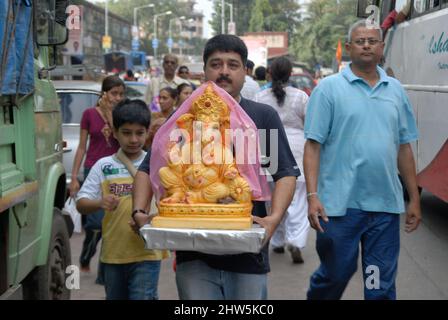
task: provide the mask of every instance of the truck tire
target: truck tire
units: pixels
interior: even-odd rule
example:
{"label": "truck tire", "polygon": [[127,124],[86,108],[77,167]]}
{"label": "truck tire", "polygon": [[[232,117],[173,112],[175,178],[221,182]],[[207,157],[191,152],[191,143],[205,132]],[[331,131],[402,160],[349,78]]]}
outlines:
{"label": "truck tire", "polygon": [[36,267],[27,277],[22,284],[23,286],[23,298],[34,300],[66,300],[70,299],[70,291],[65,284],[67,275],[65,273],[67,266],[71,265],[71,253],[69,236],[66,224],[59,209],[54,208],[53,219],[48,258],[46,265]]}

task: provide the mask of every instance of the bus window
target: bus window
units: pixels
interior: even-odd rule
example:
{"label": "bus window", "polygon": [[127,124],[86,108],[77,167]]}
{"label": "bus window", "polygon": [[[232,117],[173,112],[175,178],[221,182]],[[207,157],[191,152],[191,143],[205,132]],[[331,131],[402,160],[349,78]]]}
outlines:
{"label": "bus window", "polygon": [[397,0],[395,4],[395,10],[397,13],[396,19],[395,21],[397,24],[402,22],[409,18],[409,14],[411,11],[411,4],[412,6],[411,0]]}
{"label": "bus window", "polygon": [[[438,9],[440,5],[441,0],[415,0],[413,1],[412,16],[413,17],[419,16]],[[448,1],[446,0],[442,0],[446,3]]]}

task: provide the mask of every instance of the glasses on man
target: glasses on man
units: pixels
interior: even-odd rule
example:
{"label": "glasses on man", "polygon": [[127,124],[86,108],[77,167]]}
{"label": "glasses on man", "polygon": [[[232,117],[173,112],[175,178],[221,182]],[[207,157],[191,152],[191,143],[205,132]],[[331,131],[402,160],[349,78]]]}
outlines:
{"label": "glasses on man", "polygon": [[372,46],[377,44],[381,41],[380,40],[372,38],[361,38],[359,39],[353,40],[352,42],[359,46],[363,46],[366,42],[370,45],[372,45]]}
{"label": "glasses on man", "polygon": [[176,61],[166,60],[162,63],[167,64],[176,65]]}

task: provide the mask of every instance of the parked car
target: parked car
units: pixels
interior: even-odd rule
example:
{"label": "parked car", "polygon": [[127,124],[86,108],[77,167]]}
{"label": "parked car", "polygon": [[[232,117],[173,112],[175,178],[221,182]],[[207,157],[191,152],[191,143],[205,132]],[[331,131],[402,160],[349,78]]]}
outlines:
{"label": "parked car", "polygon": [[147,83],[138,81],[125,81],[126,88],[126,92],[125,93],[128,98],[133,99],[139,99],[144,100],[146,89],[148,85]]}
{"label": "parked car", "polygon": [[[71,175],[74,158],[79,142],[80,132],[80,123],[83,112],[96,104],[101,94],[101,83],[90,81],[75,81],[57,80],[52,82],[54,83],[61,105],[63,139],[65,143],[63,157],[63,164],[66,171],[66,181],[68,185],[71,181]],[[78,178],[81,182],[83,179],[83,171],[79,169]],[[83,165],[81,162],[81,169]]]}
{"label": "parked car", "polygon": [[313,89],[315,88],[316,84],[315,80],[310,76],[308,74],[302,73],[296,73],[292,75],[291,74],[290,81],[291,85],[296,88],[303,90],[309,96],[310,96]]}
{"label": "parked car", "polygon": [[[63,139],[65,144],[63,158],[63,163],[66,173],[66,181],[68,185],[71,181],[71,175],[74,158],[79,143],[80,131],[80,123],[83,112],[96,104],[101,94],[101,83],[92,81],[77,80],[54,80],[53,83],[61,103],[62,127]],[[142,99],[144,94],[127,84],[125,93],[127,98],[134,99],[138,98]],[[83,170],[80,170],[77,177],[81,182],[83,179]],[[81,163],[81,168],[83,167],[83,163]]]}

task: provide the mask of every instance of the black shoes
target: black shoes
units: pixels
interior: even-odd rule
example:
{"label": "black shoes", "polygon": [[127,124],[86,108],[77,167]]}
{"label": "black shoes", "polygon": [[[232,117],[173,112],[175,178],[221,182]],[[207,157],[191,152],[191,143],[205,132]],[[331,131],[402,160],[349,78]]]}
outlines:
{"label": "black shoes", "polygon": [[288,249],[290,252],[293,263],[298,264],[304,263],[304,261],[301,252],[299,248],[294,246],[288,246]]}
{"label": "black shoes", "polygon": [[[299,264],[304,263],[304,261],[301,252],[299,248],[291,245],[288,245],[288,251],[290,251],[290,253],[292,260],[294,264]],[[283,254],[285,251],[284,247],[282,246],[280,247],[273,247],[273,252],[279,254]]]}
{"label": "black shoes", "polygon": [[282,254],[285,252],[283,245],[282,247],[273,247],[273,252],[277,253]]}

